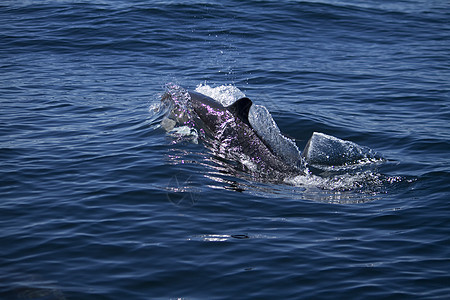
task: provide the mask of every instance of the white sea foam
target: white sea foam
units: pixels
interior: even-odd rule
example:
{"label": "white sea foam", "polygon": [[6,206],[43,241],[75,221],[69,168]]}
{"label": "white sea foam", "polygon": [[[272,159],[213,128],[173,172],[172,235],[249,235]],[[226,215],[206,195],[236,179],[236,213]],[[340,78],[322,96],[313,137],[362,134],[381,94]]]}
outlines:
{"label": "white sea foam", "polygon": [[219,102],[224,106],[228,106],[232,104],[237,100],[241,98],[245,97],[245,94],[236,87],[231,85],[223,85],[213,88],[208,85],[204,84],[199,84],[195,90],[195,91],[210,97]]}

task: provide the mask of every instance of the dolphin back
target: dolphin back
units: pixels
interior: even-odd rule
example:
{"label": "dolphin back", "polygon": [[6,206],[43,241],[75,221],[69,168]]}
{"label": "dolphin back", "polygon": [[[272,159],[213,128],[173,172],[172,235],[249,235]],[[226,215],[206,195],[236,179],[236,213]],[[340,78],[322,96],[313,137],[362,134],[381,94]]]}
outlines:
{"label": "dolphin back", "polygon": [[251,126],[250,122],[249,121],[249,111],[253,103],[252,102],[249,98],[245,97],[237,100],[236,102],[226,108],[233,114],[233,115],[249,126]]}

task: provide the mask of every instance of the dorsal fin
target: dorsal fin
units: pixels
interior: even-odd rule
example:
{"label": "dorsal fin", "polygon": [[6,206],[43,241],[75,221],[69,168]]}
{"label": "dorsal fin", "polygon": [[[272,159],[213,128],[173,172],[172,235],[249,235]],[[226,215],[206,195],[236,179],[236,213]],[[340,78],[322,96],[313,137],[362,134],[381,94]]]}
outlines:
{"label": "dorsal fin", "polygon": [[251,126],[248,119],[249,111],[250,107],[252,106],[252,102],[249,98],[245,97],[241,98],[235,102],[231,105],[226,108],[231,112],[243,122],[250,126]]}

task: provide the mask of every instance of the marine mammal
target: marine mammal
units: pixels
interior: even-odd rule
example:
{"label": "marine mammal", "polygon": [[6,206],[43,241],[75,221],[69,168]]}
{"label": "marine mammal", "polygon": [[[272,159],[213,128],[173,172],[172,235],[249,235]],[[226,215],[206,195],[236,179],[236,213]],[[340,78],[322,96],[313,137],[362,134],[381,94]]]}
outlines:
{"label": "marine mammal", "polygon": [[334,170],[342,171],[359,164],[365,164],[382,160],[381,156],[369,148],[360,146],[355,143],[320,133],[314,132],[301,153],[294,141],[282,135],[271,115],[265,107],[260,105],[254,105],[252,101],[240,92],[244,96],[226,106],[209,96],[197,91],[189,91],[175,85],[169,85],[166,94],[161,98],[164,103],[168,102],[171,106],[166,118],[160,123],[168,131],[183,135],[194,135],[193,141],[197,143],[197,137],[201,138],[215,157],[224,162],[223,166],[233,172],[229,167],[249,172],[255,177],[268,181],[283,181],[291,176],[328,174]]}
{"label": "marine mammal", "polygon": [[208,148],[218,157],[238,162],[244,169],[259,177],[268,175],[275,180],[284,178],[288,174],[297,175],[305,171],[300,153],[298,153],[299,160],[295,163],[288,161],[279,156],[273,146],[267,141],[254,129],[249,120],[249,112],[254,103],[249,98],[242,97],[229,106],[225,106],[208,96],[194,91],[180,90],[176,93],[163,95],[163,100],[171,99],[173,106],[168,117],[181,125],[196,129]]}

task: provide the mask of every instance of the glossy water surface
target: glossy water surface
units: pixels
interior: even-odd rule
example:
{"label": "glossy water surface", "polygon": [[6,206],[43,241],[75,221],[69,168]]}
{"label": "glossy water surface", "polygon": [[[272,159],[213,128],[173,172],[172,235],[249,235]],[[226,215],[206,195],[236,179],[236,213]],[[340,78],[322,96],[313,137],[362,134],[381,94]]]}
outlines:
{"label": "glossy water surface", "polygon": [[[450,92],[450,5],[445,1],[400,0],[392,1],[254,1],[119,1],[47,1],[2,1],[0,5],[0,237],[0,298],[5,299],[280,299],[293,298],[394,299],[405,298],[442,299],[450,294],[450,203]],[[381,152],[387,161],[355,176],[344,173],[327,182],[296,181],[289,184],[274,184],[225,174],[215,167],[204,145],[170,136],[160,126],[161,116],[154,112],[169,81],[193,89],[202,84],[215,87],[234,85],[254,101],[268,108],[281,131],[303,148],[314,130],[348,140]]]}

